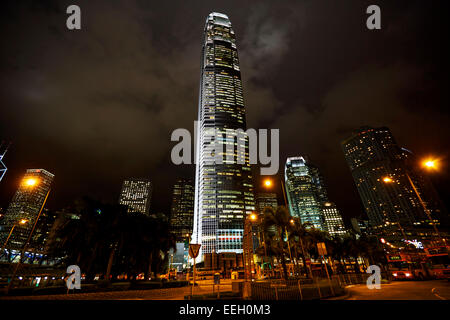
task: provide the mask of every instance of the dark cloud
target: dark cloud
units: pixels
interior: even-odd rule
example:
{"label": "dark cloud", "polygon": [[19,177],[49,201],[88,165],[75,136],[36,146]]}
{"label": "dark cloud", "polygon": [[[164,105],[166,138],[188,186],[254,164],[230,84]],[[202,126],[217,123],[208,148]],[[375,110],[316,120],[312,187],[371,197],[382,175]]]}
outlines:
{"label": "dark cloud", "polygon": [[[193,166],[176,167],[170,164],[170,132],[179,127],[192,129],[197,113],[201,42],[205,18],[211,10],[229,14],[237,36],[249,127],[281,128],[281,159],[294,155],[308,155],[320,166],[328,181],[330,194],[347,215],[357,215],[362,209],[338,143],[359,125],[386,125],[391,128],[399,143],[420,154],[435,152],[447,156],[449,136],[446,89],[448,85],[448,51],[443,44],[448,35],[445,26],[443,2],[405,1],[378,1],[382,11],[382,30],[368,31],[365,27],[365,8],[371,3],[364,1],[260,1],[253,3],[238,1],[77,1],[82,9],[82,31],[68,31],[65,27],[67,1],[45,1],[38,5],[33,1],[5,4],[1,24],[1,117],[0,138],[13,140],[13,145],[5,160],[10,170],[0,185],[1,204],[8,204],[22,171],[30,167],[44,167],[57,175],[51,204],[58,208],[79,195],[90,194],[111,201],[116,200],[123,177],[146,176],[155,182],[155,209],[168,212],[172,182],[179,175],[193,176]],[[448,172],[442,172],[441,186],[448,186]]]}

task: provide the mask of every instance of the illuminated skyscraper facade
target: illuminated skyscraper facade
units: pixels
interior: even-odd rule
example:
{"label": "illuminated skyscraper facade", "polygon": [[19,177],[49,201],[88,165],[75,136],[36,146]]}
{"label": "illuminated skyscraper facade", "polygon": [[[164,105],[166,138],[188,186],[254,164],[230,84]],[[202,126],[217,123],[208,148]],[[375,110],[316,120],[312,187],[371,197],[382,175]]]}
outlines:
{"label": "illuminated skyscraper facade", "polygon": [[344,224],[343,219],[337,208],[335,204],[331,202],[324,202],[322,208],[323,213],[325,230],[332,236],[344,236],[346,233],[346,229]]}
{"label": "illuminated skyscraper facade", "polygon": [[262,193],[257,193],[256,198],[256,209],[259,214],[262,214],[264,210],[266,207],[270,207],[276,210],[278,206],[278,202],[276,193],[260,192]]}
{"label": "illuminated skyscraper facade", "polygon": [[443,209],[431,183],[416,171],[417,162],[411,152],[398,146],[389,129],[385,127],[377,128],[363,127],[354,132],[349,138],[342,142],[343,151],[372,228],[376,229],[385,229],[393,223],[400,224],[405,230],[423,227],[429,228],[431,223],[425,212],[423,207],[413,188],[414,185],[430,211],[433,219],[437,225]]}
{"label": "illuminated skyscraper facade", "polygon": [[[52,182],[54,178],[53,174],[43,169],[28,169],[25,174],[10,204],[2,221],[1,243],[4,243],[12,227],[15,226],[14,231],[9,239],[7,247],[14,249],[20,249],[24,246],[39,213],[49,193]],[[24,224],[17,223],[25,218],[28,222]]]}
{"label": "illuminated skyscraper facade", "polygon": [[139,178],[132,178],[124,180],[121,191],[119,201],[120,204],[128,206],[128,212],[138,212],[149,215],[150,206],[151,202],[152,190],[152,186],[151,182],[147,179]]}
{"label": "illuminated skyscraper facade", "polygon": [[192,233],[194,210],[194,187],[191,179],[178,179],[173,188],[173,193],[171,209],[170,224],[172,233],[174,233],[176,237],[176,241],[185,241]]}
{"label": "illuminated skyscraper facade", "polygon": [[[235,130],[239,129],[246,130],[245,111],[241,78],[235,35],[228,17],[220,13],[212,13],[207,17],[204,32],[201,66],[197,142],[195,194],[195,201],[193,235],[192,241],[202,245],[200,254],[229,252],[242,253],[243,224],[245,216],[254,210],[254,201],[251,171],[248,156],[248,138],[237,136]],[[225,150],[227,145],[245,152],[239,152]],[[216,160],[222,159],[221,163]]]}
{"label": "illuminated skyscraper facade", "polygon": [[328,201],[323,179],[317,167],[312,164],[303,157],[291,157],[287,159],[285,167],[285,179],[286,191],[289,205],[289,209],[292,216],[299,217],[303,223],[309,223],[316,228],[325,230],[322,208],[322,204]]}

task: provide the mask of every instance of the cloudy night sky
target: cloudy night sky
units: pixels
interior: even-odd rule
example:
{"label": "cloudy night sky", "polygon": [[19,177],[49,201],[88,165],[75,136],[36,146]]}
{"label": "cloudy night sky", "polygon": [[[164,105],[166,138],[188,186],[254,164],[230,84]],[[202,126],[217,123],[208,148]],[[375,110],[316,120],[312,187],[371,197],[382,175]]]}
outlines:
{"label": "cloudy night sky", "polygon": [[[339,143],[360,125],[388,126],[399,144],[420,156],[437,155],[448,163],[450,139],[448,100],[449,81],[448,10],[443,1],[311,1],[149,1],[3,1],[1,5],[0,139],[13,142],[4,160],[9,170],[0,185],[0,207],[6,208],[26,168],[44,168],[56,175],[49,203],[50,209],[60,209],[78,197],[87,195],[109,202],[117,202],[123,178],[148,177],[154,184],[152,211],[169,212],[172,185],[177,177],[194,177],[194,165],[174,166],[170,160],[170,152],[175,143],[170,141],[170,133],[177,128],[192,129],[197,116],[202,38],[206,16],[213,11],[227,13],[235,29],[243,79],[248,128],[280,128],[280,166],[282,170],[287,156],[306,155],[319,166],[327,182],[330,200],[335,201],[345,217],[358,216],[363,210]],[[66,8],[71,4],[80,5],[82,13],[82,30],[70,32],[66,27]],[[366,28],[366,7],[374,3],[381,7],[382,29],[371,31]],[[448,206],[450,180],[447,166],[431,177]]]}

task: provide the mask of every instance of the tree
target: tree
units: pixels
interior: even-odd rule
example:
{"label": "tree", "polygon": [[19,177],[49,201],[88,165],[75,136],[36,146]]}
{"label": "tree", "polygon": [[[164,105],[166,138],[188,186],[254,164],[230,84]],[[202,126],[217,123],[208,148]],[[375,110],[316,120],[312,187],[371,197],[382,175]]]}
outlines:
{"label": "tree", "polygon": [[286,264],[286,256],[287,242],[285,241],[287,229],[290,223],[291,217],[287,209],[283,206],[279,206],[275,211],[270,207],[265,208],[263,212],[264,213],[263,220],[263,231],[266,236],[266,242],[272,244],[270,245],[274,247],[272,252],[276,253],[282,265],[284,277],[287,282],[288,276]]}

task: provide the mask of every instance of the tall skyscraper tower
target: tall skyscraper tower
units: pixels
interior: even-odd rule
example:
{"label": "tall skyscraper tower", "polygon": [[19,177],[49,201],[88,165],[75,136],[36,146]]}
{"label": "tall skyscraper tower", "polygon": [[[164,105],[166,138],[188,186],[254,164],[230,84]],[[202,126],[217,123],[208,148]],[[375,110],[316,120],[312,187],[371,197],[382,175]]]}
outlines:
{"label": "tall skyscraper tower", "polygon": [[184,242],[192,233],[194,210],[194,187],[191,179],[178,179],[173,188],[173,196],[172,200],[170,221],[171,231],[176,235],[176,241]]}
{"label": "tall skyscraper tower", "polygon": [[[237,136],[234,130],[239,129],[246,130],[245,111],[241,78],[235,35],[228,17],[220,13],[212,13],[207,16],[204,32],[201,67],[197,140],[194,221],[192,242],[202,244],[200,254],[229,252],[242,253],[242,242],[244,218],[254,210],[254,202],[252,178],[248,155],[248,138]],[[245,154],[226,151],[225,145],[244,146]],[[238,158],[245,159],[244,164],[238,164]],[[217,157],[222,157],[222,163],[217,163]]]}
{"label": "tall skyscraper tower", "polygon": [[414,168],[412,159],[413,155],[407,150],[399,147],[389,129],[385,127],[377,128],[363,127],[356,131],[347,139],[342,142],[342,147],[344,154],[371,225],[374,230],[382,230],[395,223],[399,224],[405,229],[416,229],[422,227],[430,227],[430,221],[412,186],[414,185],[431,212],[432,218],[438,224],[438,218],[442,209],[439,205],[432,187]]}
{"label": "tall skyscraper tower", "polygon": [[285,179],[286,191],[289,205],[289,209],[292,216],[299,217],[303,223],[309,223],[315,227],[324,230],[324,219],[322,209],[322,204],[328,201],[326,190],[324,184],[323,179],[317,167],[312,164],[303,157],[291,157],[287,159],[285,167]]}
{"label": "tall skyscraper tower", "polygon": [[[14,230],[7,244],[7,248],[20,249],[24,246],[39,213],[49,193],[52,182],[54,178],[53,174],[43,169],[28,169],[25,174],[10,204],[2,221],[1,243],[5,243],[4,242],[13,226],[15,226]],[[26,219],[27,223],[21,224],[17,223],[22,219]]]}
{"label": "tall skyscraper tower", "polygon": [[150,203],[151,205],[152,186],[151,182],[147,179],[139,178],[132,178],[124,180],[121,191],[119,201],[120,204],[128,206],[128,212],[138,212],[149,215]]}

